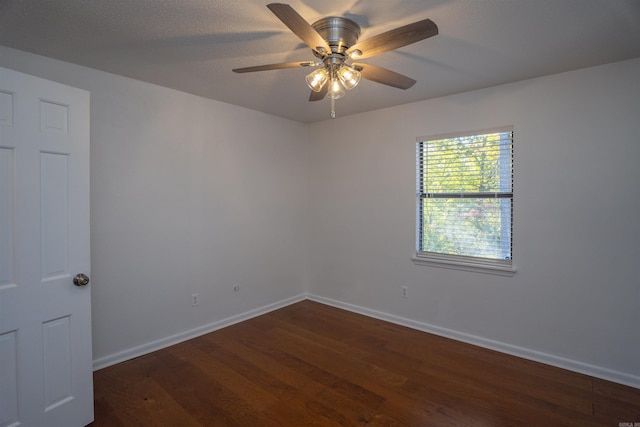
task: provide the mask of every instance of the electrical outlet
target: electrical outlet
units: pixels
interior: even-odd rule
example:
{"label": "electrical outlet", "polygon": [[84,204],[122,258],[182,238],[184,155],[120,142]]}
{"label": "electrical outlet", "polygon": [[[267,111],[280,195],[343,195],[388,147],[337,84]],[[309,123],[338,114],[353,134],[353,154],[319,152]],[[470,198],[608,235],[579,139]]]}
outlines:
{"label": "electrical outlet", "polygon": [[408,287],[406,286],[402,286],[401,289],[401,294],[403,298],[408,298]]}
{"label": "electrical outlet", "polygon": [[194,293],[193,295],[192,293],[192,307],[195,307],[199,305],[199,295],[198,293]]}
{"label": "electrical outlet", "polygon": [[239,292],[240,287],[239,286],[237,283],[233,288],[234,292]]}

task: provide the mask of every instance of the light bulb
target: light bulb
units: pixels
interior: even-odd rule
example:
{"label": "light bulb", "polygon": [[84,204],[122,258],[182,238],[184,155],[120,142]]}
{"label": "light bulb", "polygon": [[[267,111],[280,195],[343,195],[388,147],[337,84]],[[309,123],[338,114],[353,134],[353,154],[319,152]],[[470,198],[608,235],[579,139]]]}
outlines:
{"label": "light bulb", "polygon": [[324,68],[320,68],[315,70],[306,76],[305,79],[309,88],[315,92],[320,92],[322,88],[328,80],[328,73]]}
{"label": "light bulb", "polygon": [[330,82],[329,90],[328,93],[328,97],[331,99],[337,99],[341,98],[345,95],[345,91],[343,87],[338,79],[333,78]]}
{"label": "light bulb", "polygon": [[349,65],[343,64],[341,68],[337,72],[339,78],[346,90],[350,90],[357,86],[360,81],[361,77],[361,73],[357,70]]}

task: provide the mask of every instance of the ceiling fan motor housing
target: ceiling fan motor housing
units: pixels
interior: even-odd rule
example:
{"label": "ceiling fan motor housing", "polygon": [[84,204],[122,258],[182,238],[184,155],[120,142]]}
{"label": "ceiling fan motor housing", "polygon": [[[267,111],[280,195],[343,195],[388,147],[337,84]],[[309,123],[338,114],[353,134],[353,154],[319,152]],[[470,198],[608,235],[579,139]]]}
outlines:
{"label": "ceiling fan motor housing", "polygon": [[[311,25],[327,42],[332,50],[331,54],[337,54],[344,55],[346,50],[350,47],[356,44],[361,32],[359,25],[349,19],[342,17],[331,16],[320,19]],[[319,54],[314,51],[314,55],[321,58],[327,54]]]}

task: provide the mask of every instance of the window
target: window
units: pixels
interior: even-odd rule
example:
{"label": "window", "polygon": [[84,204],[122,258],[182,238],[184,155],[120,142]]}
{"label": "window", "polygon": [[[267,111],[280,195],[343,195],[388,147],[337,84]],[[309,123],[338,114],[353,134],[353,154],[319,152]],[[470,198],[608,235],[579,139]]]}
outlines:
{"label": "window", "polygon": [[416,262],[455,268],[470,269],[476,271],[512,274],[513,184],[513,128],[504,128],[488,131],[424,138],[419,138],[417,142],[417,247]]}

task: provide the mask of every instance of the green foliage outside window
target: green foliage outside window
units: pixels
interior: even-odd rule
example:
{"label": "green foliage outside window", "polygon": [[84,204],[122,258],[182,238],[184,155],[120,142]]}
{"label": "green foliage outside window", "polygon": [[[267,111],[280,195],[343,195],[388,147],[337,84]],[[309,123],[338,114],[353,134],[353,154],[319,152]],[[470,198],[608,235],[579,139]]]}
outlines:
{"label": "green foliage outside window", "polygon": [[511,259],[512,185],[512,132],[495,133],[430,140],[418,143],[418,154],[419,236],[418,247],[419,251],[497,259]]}

